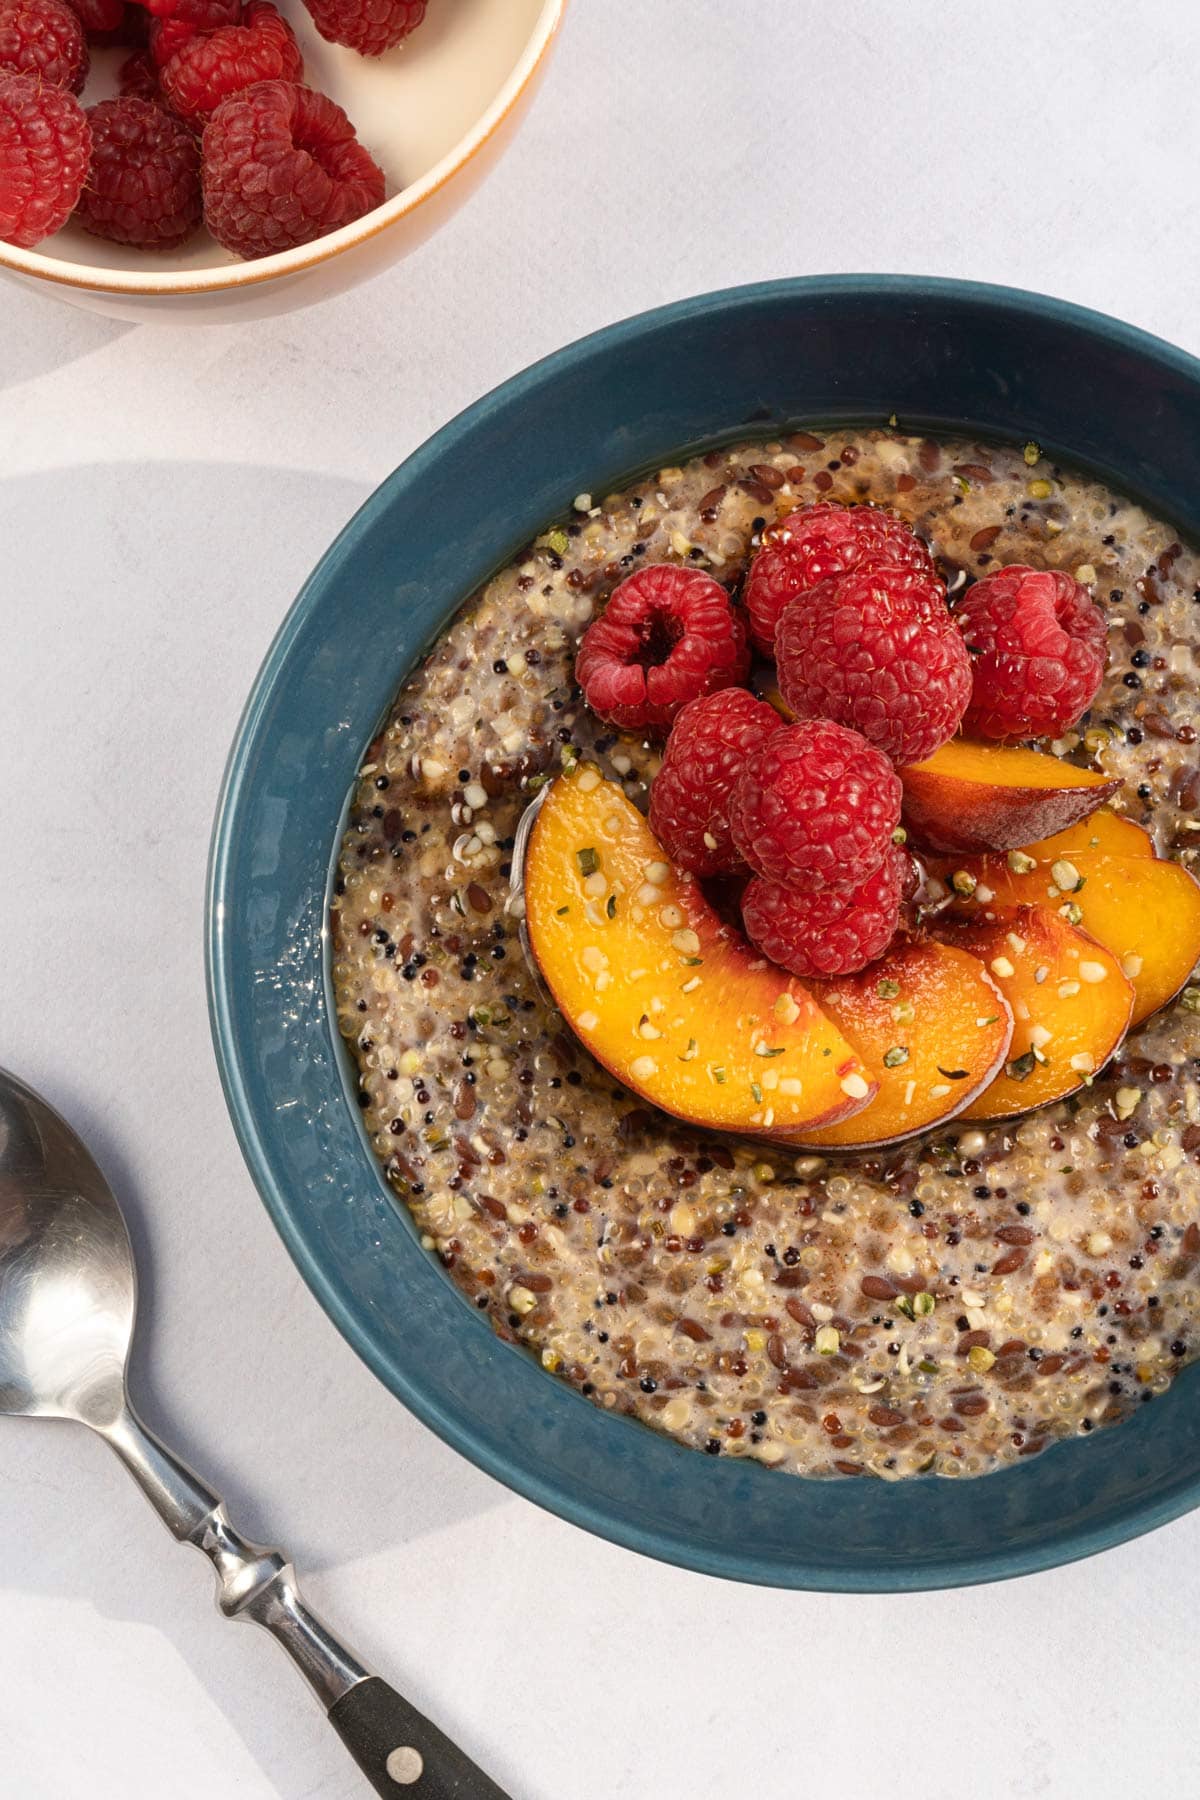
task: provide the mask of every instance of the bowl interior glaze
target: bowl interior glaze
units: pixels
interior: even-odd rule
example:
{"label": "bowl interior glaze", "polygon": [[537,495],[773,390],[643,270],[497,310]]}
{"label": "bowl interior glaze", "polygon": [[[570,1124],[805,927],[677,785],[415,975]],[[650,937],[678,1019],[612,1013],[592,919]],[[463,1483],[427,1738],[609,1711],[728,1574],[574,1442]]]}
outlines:
{"label": "bowl interior glaze", "polygon": [[260,672],[237,735],[217,816],[210,873],[209,980],[215,1042],[231,1112],[252,1174],[286,1244],[323,1307],[375,1373],[432,1428],[483,1468],[553,1511],[628,1547],[700,1570],[768,1585],[848,1591],[913,1590],[995,1579],[1086,1556],[1174,1517],[1200,1500],[1200,1395],[1195,1368],[1125,1424],[979,1480],[811,1482],[695,1453],[633,1422],[604,1415],[491,1332],[425,1251],[369,1153],[343,1081],[325,987],[325,890],[339,821],[359,759],[403,676],[461,601],[581,491],[604,493],[634,472],[713,443],[806,422],[900,422],[1030,439],[1136,495],[1192,536],[1200,536],[1200,362],[1106,317],[1017,291],[905,277],[849,276],[779,282],[691,299],[601,331],[514,378],[446,426],[380,487],[334,544],[298,598]]}

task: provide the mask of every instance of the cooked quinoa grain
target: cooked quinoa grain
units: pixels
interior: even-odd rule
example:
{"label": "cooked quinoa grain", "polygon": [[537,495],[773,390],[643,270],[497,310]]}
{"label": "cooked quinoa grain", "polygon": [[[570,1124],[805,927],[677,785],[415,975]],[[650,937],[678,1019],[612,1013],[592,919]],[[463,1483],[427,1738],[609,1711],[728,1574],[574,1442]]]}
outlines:
{"label": "cooked quinoa grain", "polygon": [[462,611],[406,686],[362,766],[332,900],[337,1021],[357,1063],[364,1120],[389,1179],[457,1284],[496,1328],[604,1409],[626,1412],[712,1455],[746,1456],[808,1476],[979,1474],[1120,1417],[1166,1387],[1200,1340],[1200,986],[1136,1033],[1079,1097],[1003,1125],[961,1127],[869,1155],[800,1155],[703,1136],[639,1104],[589,1058],[536,986],[522,955],[508,877],[520,812],[563,762],[583,753],[643,807],[659,758],[654,745],[610,731],[585,712],[571,676],[576,641],[616,581],[646,561],[689,561],[734,585],[764,524],[815,497],[890,504],[936,545],[951,585],[1014,561],[1069,570],[1089,585],[1110,621],[1109,673],[1084,725],[1053,749],[1122,779],[1121,809],[1153,830],[1160,852],[1192,865],[1200,845],[1200,762],[1194,717],[1200,562],[1167,525],[1038,450],[841,429],[713,452],[607,497],[586,495]]}

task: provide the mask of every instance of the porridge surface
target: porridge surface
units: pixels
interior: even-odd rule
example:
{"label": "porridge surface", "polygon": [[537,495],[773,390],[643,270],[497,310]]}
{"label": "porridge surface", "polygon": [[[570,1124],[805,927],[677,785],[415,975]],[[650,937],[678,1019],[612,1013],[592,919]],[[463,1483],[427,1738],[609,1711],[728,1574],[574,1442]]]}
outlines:
{"label": "porridge surface", "polygon": [[1160,851],[1193,866],[1200,840],[1200,751],[1193,722],[1200,558],[1136,505],[1028,450],[841,428],[716,451],[605,497],[585,496],[464,608],[405,687],[364,760],[340,860],[333,911],[337,1021],[357,1063],[365,1124],[390,1181],[470,1303],[603,1409],[626,1412],[711,1454],[748,1456],[809,1475],[977,1474],[1115,1420],[1162,1390],[1200,1345],[1200,992],[1191,990],[1134,1034],[1081,1094],[1019,1120],[983,1127],[950,1124],[926,1138],[869,1153],[808,1155],[706,1136],[645,1107],[588,1057],[526,969],[509,892],[510,848],[521,810],[568,755],[586,756],[643,808],[658,758],[654,746],[604,727],[584,709],[571,677],[576,642],[614,584],[645,561],[686,560],[734,586],[764,524],[812,498],[889,504],[934,543],[952,582],[1016,561],[1069,570],[1089,585],[1110,622],[1108,674],[1085,723],[1054,749],[1123,780],[1117,807],[1153,831]]}

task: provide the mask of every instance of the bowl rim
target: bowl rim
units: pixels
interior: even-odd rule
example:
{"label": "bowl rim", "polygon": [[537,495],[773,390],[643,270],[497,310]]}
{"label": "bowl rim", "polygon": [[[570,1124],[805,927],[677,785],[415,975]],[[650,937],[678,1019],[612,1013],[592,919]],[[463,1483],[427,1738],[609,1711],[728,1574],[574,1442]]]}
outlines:
{"label": "bowl rim", "polygon": [[414,213],[466,167],[498,131],[542,68],[561,23],[568,0],[542,0],[541,10],[520,55],[502,86],[468,132],[423,176],[357,220],[312,242],[266,257],[203,269],[171,271],[109,268],[72,262],[0,241],[0,268],[37,280],[84,291],[129,298],[216,293],[248,288],[308,271],[371,240]]}
{"label": "bowl rim", "polygon": [[862,1569],[798,1562],[792,1579],[755,1561],[751,1545],[736,1555],[703,1547],[668,1523],[630,1524],[514,1456],[495,1453],[403,1367],[379,1350],[292,1219],[292,1202],[275,1172],[247,1090],[244,1059],[233,1017],[229,935],[223,930],[239,802],[252,769],[256,731],[287,657],[331,579],[389,504],[392,493],[452,452],[458,439],[522,396],[600,350],[613,353],[631,340],[714,308],[756,305],[793,294],[821,302],[869,294],[902,300],[984,304],[1067,326],[1148,357],[1180,374],[1200,393],[1200,359],[1152,333],[1076,303],[1004,285],[902,274],[849,273],[785,278],[715,290],[652,308],[584,335],[508,378],[439,427],[372,492],[327,548],[285,615],[258,671],[236,728],[215,809],[206,885],[205,962],[210,1023],[220,1079],[237,1140],[260,1197],[306,1284],[344,1338],[382,1383],[449,1446],[511,1490],[604,1540],[692,1571],[755,1584],[840,1593],[913,1592],[983,1584],[1064,1566],[1153,1531],[1200,1505],[1200,1475],[1180,1480],[1156,1499],[1129,1498],[1101,1521],[1072,1525],[1070,1538],[953,1554],[937,1567]]}

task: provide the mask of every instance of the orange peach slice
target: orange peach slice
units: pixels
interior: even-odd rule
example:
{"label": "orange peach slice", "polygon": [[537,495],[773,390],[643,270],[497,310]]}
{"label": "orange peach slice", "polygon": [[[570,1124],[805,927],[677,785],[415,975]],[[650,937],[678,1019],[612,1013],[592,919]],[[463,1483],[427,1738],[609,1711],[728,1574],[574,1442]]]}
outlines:
{"label": "orange peach slice", "polygon": [[978,883],[972,895],[955,897],[954,911],[974,914],[1020,903],[1046,904],[1077,925],[1115,955],[1137,993],[1132,1023],[1137,1025],[1170,1001],[1185,983],[1200,959],[1200,885],[1181,865],[1167,860],[1085,852],[1043,863],[1027,873],[1015,873],[1005,858],[981,858],[961,864],[942,863],[938,872],[950,880],[961,868]]}
{"label": "orange peach slice", "polygon": [[1078,1089],[1107,1061],[1124,1036],[1133,1014],[1134,992],[1114,956],[1048,908],[1030,905],[1000,908],[961,922],[946,921],[938,930],[942,940],[981,959],[1013,1010],[1014,1028],[1008,1061],[991,1085],[960,1114],[961,1119],[982,1121],[1007,1117],[1062,1098]]}
{"label": "orange peach slice", "polygon": [[1026,853],[1042,863],[1065,857],[1088,852],[1138,857],[1154,857],[1156,853],[1153,841],[1148,831],[1133,821],[1107,808],[1103,808],[1093,813],[1085,820],[1047,838],[1022,846]]}
{"label": "orange peach slice", "polygon": [[930,939],[903,938],[869,968],[856,975],[814,985],[814,995],[860,1053],[879,1088],[875,1099],[852,1119],[808,1135],[806,1142],[818,1147],[867,1148],[895,1142],[958,1116],[992,1081],[1005,1061],[1013,1031],[1012,1014],[996,983],[974,955]]}
{"label": "orange peach slice", "polygon": [[798,981],[754,951],[736,930],[719,919],[694,880],[672,866],[641,813],[592,766],[583,765],[557,778],[548,791],[530,835],[524,866],[525,915],[529,946],[562,1015],[590,1052],[626,1086],[665,1111],[697,1125],[788,1142],[806,1130],[846,1118],[873,1098],[876,1087],[861,1057]]}
{"label": "orange peach slice", "polygon": [[1086,817],[1118,791],[1119,781],[1026,748],[998,746],[953,739],[926,760],[901,768],[905,821],[917,842],[931,849],[947,852],[985,852],[1017,848],[1064,830]]}

